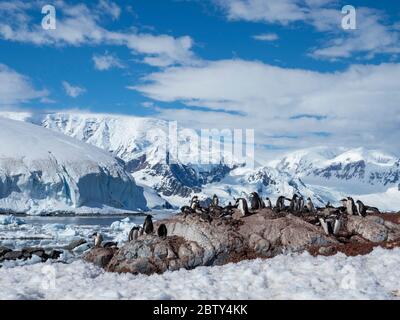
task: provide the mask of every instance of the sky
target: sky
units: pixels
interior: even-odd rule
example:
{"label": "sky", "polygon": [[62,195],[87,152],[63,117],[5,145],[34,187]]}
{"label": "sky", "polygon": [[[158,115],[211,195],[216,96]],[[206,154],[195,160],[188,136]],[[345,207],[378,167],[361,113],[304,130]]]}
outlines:
{"label": "sky", "polygon": [[[151,117],[177,121],[180,126],[194,128],[242,128],[255,130],[257,148],[267,154],[315,146],[366,147],[399,154],[400,92],[400,2],[391,0],[376,1],[370,0],[194,0],[74,1],[60,0],[0,1],[0,109],[8,110],[53,111],[67,110],[122,114]],[[42,7],[49,4],[56,8],[56,30],[45,30],[42,26]],[[344,29],[341,24],[347,13],[341,13],[345,4],[355,7],[355,29]]]}

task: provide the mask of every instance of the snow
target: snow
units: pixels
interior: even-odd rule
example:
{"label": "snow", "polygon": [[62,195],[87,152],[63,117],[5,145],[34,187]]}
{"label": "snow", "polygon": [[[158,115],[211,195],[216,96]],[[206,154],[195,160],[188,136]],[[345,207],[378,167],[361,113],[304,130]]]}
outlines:
{"label": "snow", "polygon": [[81,213],[101,213],[134,211],[147,209],[142,189],[137,186],[131,176],[125,172],[120,162],[105,151],[62,134],[27,123],[12,120],[0,117],[0,126],[2,130],[0,138],[0,210],[22,213],[37,214],[55,212],[59,211]]}
{"label": "snow", "polygon": [[378,248],[367,256],[347,257],[341,254],[331,257],[312,257],[308,253],[278,256],[268,260],[254,260],[214,267],[200,267],[190,271],[182,269],[178,271],[151,276],[107,273],[98,267],[79,261],[68,264],[47,263],[12,267],[0,269],[1,288],[0,299],[165,299],[337,299],[341,300],[356,299],[399,299],[400,293],[400,249],[387,250]]}

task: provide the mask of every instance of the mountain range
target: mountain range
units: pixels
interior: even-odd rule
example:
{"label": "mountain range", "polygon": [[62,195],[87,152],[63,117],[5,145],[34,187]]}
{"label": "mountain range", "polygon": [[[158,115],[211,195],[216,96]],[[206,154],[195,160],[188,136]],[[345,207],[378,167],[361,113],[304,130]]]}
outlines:
{"label": "mountain range", "polygon": [[[349,195],[375,205],[384,210],[398,210],[400,206],[400,158],[379,150],[320,147],[300,150],[296,150],[256,168],[249,168],[239,161],[229,161],[205,165],[190,160],[186,161],[162,161],[165,157],[165,141],[157,136],[157,131],[168,132],[168,122],[157,119],[116,115],[66,112],[53,113],[1,112],[2,117],[26,122],[52,130],[106,151],[117,159],[129,175],[133,177],[137,187],[142,189],[148,208],[168,208],[186,205],[193,194],[199,194],[201,198],[207,199],[216,193],[225,204],[237,197],[246,196],[253,191],[259,192],[264,198],[269,197],[273,200],[279,195],[283,194],[287,196],[297,193],[307,197],[311,197],[316,204],[321,206],[329,202],[337,204],[340,199]],[[179,147],[190,150],[190,141],[179,139]]]}

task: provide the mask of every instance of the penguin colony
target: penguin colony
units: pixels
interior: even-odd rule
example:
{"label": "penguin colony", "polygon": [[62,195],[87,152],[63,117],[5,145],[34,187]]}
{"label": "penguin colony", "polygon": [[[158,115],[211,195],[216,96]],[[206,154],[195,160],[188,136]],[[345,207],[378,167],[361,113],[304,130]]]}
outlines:
{"label": "penguin colony", "polygon": [[237,209],[243,217],[253,214],[257,211],[265,208],[269,209],[278,214],[286,214],[288,213],[300,216],[305,215],[313,217],[316,225],[322,227],[324,231],[327,235],[338,235],[344,219],[346,215],[356,215],[364,217],[370,213],[380,213],[377,208],[365,205],[361,200],[355,202],[353,198],[349,197],[341,200],[341,207],[333,207],[329,201],[325,207],[315,207],[310,197],[306,199],[302,196],[295,194],[290,198],[281,195],[277,198],[275,206],[273,206],[270,198],[262,199],[257,192],[251,192],[249,199],[243,198],[234,199],[235,201],[234,205],[230,203],[224,207],[220,206],[217,195],[213,196],[210,206],[206,208],[200,206],[200,202],[198,196],[194,196],[191,200],[189,205],[181,208],[181,215],[199,214],[202,221],[211,221],[216,218],[232,218],[233,209]]}
{"label": "penguin colony", "polygon": [[[230,203],[226,206],[221,206],[217,195],[214,195],[208,207],[202,207],[198,196],[193,196],[188,206],[183,206],[180,213],[185,216],[190,215],[199,215],[201,221],[210,223],[214,219],[231,219],[235,209],[239,211],[242,217],[251,215],[262,209],[269,209],[278,214],[285,214],[289,213],[297,216],[305,215],[313,217],[316,225],[321,227],[327,235],[337,236],[339,232],[346,215],[356,215],[364,217],[371,213],[380,213],[378,208],[365,205],[362,201],[358,200],[355,202],[353,198],[349,197],[342,199],[340,207],[334,207],[328,202],[325,207],[315,207],[310,197],[305,200],[303,196],[295,194],[290,198],[283,196],[278,196],[274,207],[270,198],[262,199],[257,192],[252,192],[249,197],[249,201],[244,197],[234,199],[234,204]],[[142,227],[136,226],[131,229],[128,238],[128,242],[135,241],[142,235],[150,235],[154,234],[154,227],[151,215],[147,215]],[[103,243],[103,237],[99,232],[92,235],[94,239],[94,246],[108,248],[117,247],[117,244],[112,242]],[[167,236],[168,232],[166,224],[159,224],[157,231],[157,236],[164,240]]]}

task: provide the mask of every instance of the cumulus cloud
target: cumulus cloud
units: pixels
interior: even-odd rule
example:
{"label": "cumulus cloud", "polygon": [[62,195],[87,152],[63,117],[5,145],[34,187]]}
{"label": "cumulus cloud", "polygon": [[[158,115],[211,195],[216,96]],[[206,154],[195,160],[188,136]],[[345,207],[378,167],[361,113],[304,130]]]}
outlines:
{"label": "cumulus cloud", "polygon": [[315,58],[333,60],[350,57],[356,54],[360,54],[367,59],[373,58],[377,54],[396,54],[400,52],[400,32],[396,23],[392,24],[387,23],[384,13],[378,10],[362,7],[356,7],[357,21],[357,30],[343,30],[341,24],[343,16],[339,2],[335,0],[284,0],[280,1],[270,0],[213,0],[224,11],[228,19],[233,21],[240,20],[273,24],[287,25],[295,23],[303,23],[312,26],[324,36],[320,47],[312,49],[310,56]]}
{"label": "cumulus cloud", "polygon": [[63,81],[62,84],[65,91],[67,95],[73,98],[76,98],[86,92],[86,89],[82,87],[72,85],[66,81]]}
{"label": "cumulus cloud", "polygon": [[275,41],[279,39],[278,35],[274,33],[265,33],[263,34],[255,35],[254,34],[253,39],[260,41],[269,41],[267,42]]}
{"label": "cumulus cloud", "polygon": [[14,70],[3,64],[0,64],[0,106],[13,106],[22,103],[37,99],[46,100],[48,96],[48,92],[45,90],[39,90],[35,89],[29,78],[25,76],[20,74]]}
{"label": "cumulus cloud", "polygon": [[176,38],[168,35],[155,35],[137,32],[133,30],[127,31],[116,31],[107,29],[101,25],[104,17],[118,18],[120,14],[120,9],[115,3],[108,1],[101,1],[93,7],[83,3],[77,4],[70,4],[62,0],[55,1],[54,5],[57,11],[57,30],[43,30],[40,24],[30,16],[32,10],[40,11],[42,2],[38,0],[25,3],[18,0],[14,2],[3,2],[0,6],[0,13],[2,17],[0,24],[0,38],[11,41],[35,44],[41,46],[71,46],[94,45],[105,45],[124,46],[131,50],[134,55],[144,55],[143,62],[157,66],[166,66],[174,64],[191,64],[196,60],[192,51],[193,41],[188,35]]}
{"label": "cumulus cloud", "polygon": [[124,66],[122,62],[116,57],[110,54],[106,54],[102,55],[95,55],[92,57],[94,64],[95,69],[101,71],[110,70],[108,69],[115,68],[124,68]]}
{"label": "cumulus cloud", "polygon": [[355,65],[342,72],[325,73],[298,69],[282,68],[255,61],[233,60],[221,60],[207,63],[200,67],[175,67],[151,74],[143,79],[143,84],[130,87],[155,100],[166,102],[180,102],[188,107],[178,110],[165,109],[159,110],[162,117],[181,121],[187,125],[198,127],[208,127],[252,128],[256,130],[258,143],[267,144],[276,148],[286,148],[307,147],[320,143],[325,145],[380,146],[384,145],[396,147],[400,147],[397,137],[398,128],[400,123],[400,64],[364,65]]}

